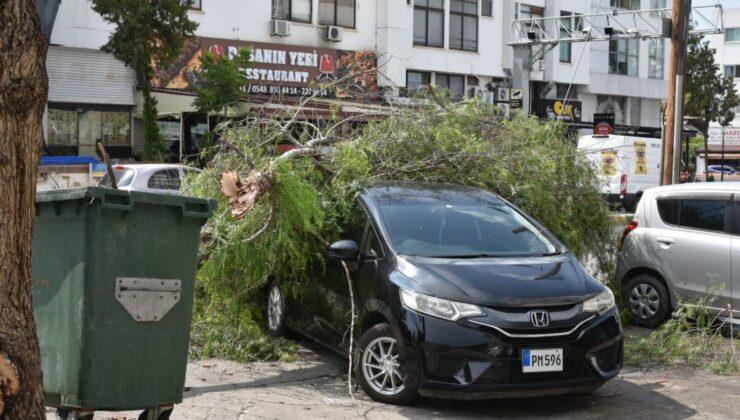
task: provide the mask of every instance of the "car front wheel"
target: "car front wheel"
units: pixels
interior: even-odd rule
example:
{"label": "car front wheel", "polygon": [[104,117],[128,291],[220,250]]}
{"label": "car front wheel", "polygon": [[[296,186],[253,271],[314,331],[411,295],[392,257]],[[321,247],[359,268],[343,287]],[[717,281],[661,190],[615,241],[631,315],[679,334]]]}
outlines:
{"label": "car front wheel", "polygon": [[359,353],[359,361],[355,372],[359,382],[365,392],[374,400],[385,403],[402,405],[410,403],[417,395],[418,380],[405,369],[402,351],[394,335],[391,327],[384,322],[373,327],[363,334],[358,343]]}
{"label": "car front wheel", "polygon": [[269,334],[273,336],[285,336],[287,329],[285,319],[285,300],[283,294],[277,281],[273,281],[268,289],[267,310],[267,321]]}
{"label": "car front wheel", "polygon": [[641,274],[630,279],[626,285],[625,290],[627,297],[627,303],[629,310],[629,319],[631,323],[650,328],[655,328],[670,316],[670,302],[668,292],[664,284],[659,280],[653,276],[648,274]]}

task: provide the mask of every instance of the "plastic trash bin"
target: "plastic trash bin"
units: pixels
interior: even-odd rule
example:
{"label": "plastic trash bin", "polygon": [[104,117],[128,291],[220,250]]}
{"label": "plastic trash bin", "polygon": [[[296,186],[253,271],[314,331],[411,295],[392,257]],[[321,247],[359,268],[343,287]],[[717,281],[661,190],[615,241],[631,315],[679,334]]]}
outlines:
{"label": "plastic trash bin", "polygon": [[36,215],[33,236],[32,274],[34,312],[40,344],[46,405],[58,408],[57,415],[62,418],[84,418],[96,410],[122,410],[145,409],[141,418],[167,419],[175,403],[181,403],[185,379],[200,231],[215,206],[215,202],[196,198],[95,188],[43,192],[36,195]]}

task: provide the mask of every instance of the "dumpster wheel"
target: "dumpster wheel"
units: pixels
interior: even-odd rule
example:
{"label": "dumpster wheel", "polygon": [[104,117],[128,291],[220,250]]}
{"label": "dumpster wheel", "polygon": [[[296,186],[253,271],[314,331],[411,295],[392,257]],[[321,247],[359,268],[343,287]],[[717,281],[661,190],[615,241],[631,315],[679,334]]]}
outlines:
{"label": "dumpster wheel", "polygon": [[138,420],[169,420],[174,408],[175,407],[171,406],[162,406],[148,409],[144,411],[139,415]]}

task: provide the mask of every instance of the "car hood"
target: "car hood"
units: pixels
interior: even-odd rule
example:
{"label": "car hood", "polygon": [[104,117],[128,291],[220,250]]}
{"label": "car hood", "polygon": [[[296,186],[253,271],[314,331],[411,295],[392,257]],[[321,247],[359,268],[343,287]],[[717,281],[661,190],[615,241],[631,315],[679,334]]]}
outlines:
{"label": "car hood", "polygon": [[491,307],[521,307],[565,305],[584,301],[604,291],[604,286],[596,280],[587,275],[579,263],[571,254],[567,253],[555,256],[530,258],[495,258],[453,259],[400,256],[396,258],[397,271],[409,280],[407,284],[400,284],[401,287],[413,287],[416,291],[445,299]]}

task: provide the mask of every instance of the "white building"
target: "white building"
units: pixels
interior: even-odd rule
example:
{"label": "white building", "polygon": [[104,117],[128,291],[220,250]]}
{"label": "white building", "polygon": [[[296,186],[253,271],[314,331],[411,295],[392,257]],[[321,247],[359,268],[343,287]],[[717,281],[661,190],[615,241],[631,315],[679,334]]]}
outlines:
{"label": "white building", "polygon": [[[207,131],[209,119],[192,108],[193,69],[203,51],[226,53],[245,46],[253,47],[254,61],[244,113],[253,107],[288,106],[299,96],[316,92],[316,81],[340,77],[363,60],[376,60],[377,74],[353,81],[374,96],[375,103],[393,101],[431,83],[457,98],[477,96],[494,101],[493,86],[511,86],[512,49],[505,44],[512,19],[541,16],[562,16],[577,25],[576,15],[619,7],[637,8],[662,7],[665,1],[643,0],[586,0],[582,1],[528,0],[523,2],[486,0],[195,0],[189,17],[199,23],[197,35],[173,69],[159,73],[154,82],[163,131],[174,149],[186,154],[197,149],[197,138]],[[135,150],[141,145],[136,111],[127,92],[135,93],[135,79],[130,71],[112,65],[110,56],[98,52],[113,28],[91,9],[89,0],[63,0],[52,34],[49,67],[63,67],[61,79],[50,70],[52,93],[62,79],[66,86],[77,86],[80,94],[67,90],[66,96],[49,95],[49,139],[56,139],[60,130],[67,142],[77,144],[80,154],[89,154],[91,142],[111,136],[94,134],[106,130],[130,137]],[[534,102],[562,97],[572,81],[569,98],[580,103],[580,121],[591,122],[594,112],[613,112],[619,125],[659,127],[661,100],[665,95],[665,41],[621,41],[563,44],[553,49],[531,73]],[[354,102],[368,102],[368,97],[348,88],[317,95],[341,99],[345,110],[350,113]],[[106,115],[100,122],[82,123],[86,106]],[[89,81],[112,80],[130,86],[130,90],[100,86]],[[122,115],[108,116],[109,111],[132,113],[134,123],[125,128]],[[84,63],[83,57],[98,57],[100,66],[85,65],[75,69],[74,62]],[[315,118],[330,111],[317,100]],[[96,98],[84,92],[106,92]],[[265,99],[275,94],[281,95],[279,100]],[[126,75],[112,78],[111,71]]]}
{"label": "white building", "polygon": [[[720,70],[726,75],[734,76],[736,90],[740,96],[740,9],[724,9],[723,16],[725,30],[723,34],[710,35],[706,37],[709,41],[711,47],[715,49],[715,61],[720,65]],[[735,110],[735,120],[723,130],[717,122],[713,122],[710,126],[708,142],[709,152],[709,164],[720,164],[722,160],[722,144],[724,138],[725,163],[736,167],[740,166],[740,105]],[[704,166],[703,154],[698,152],[697,172],[701,172]]]}

